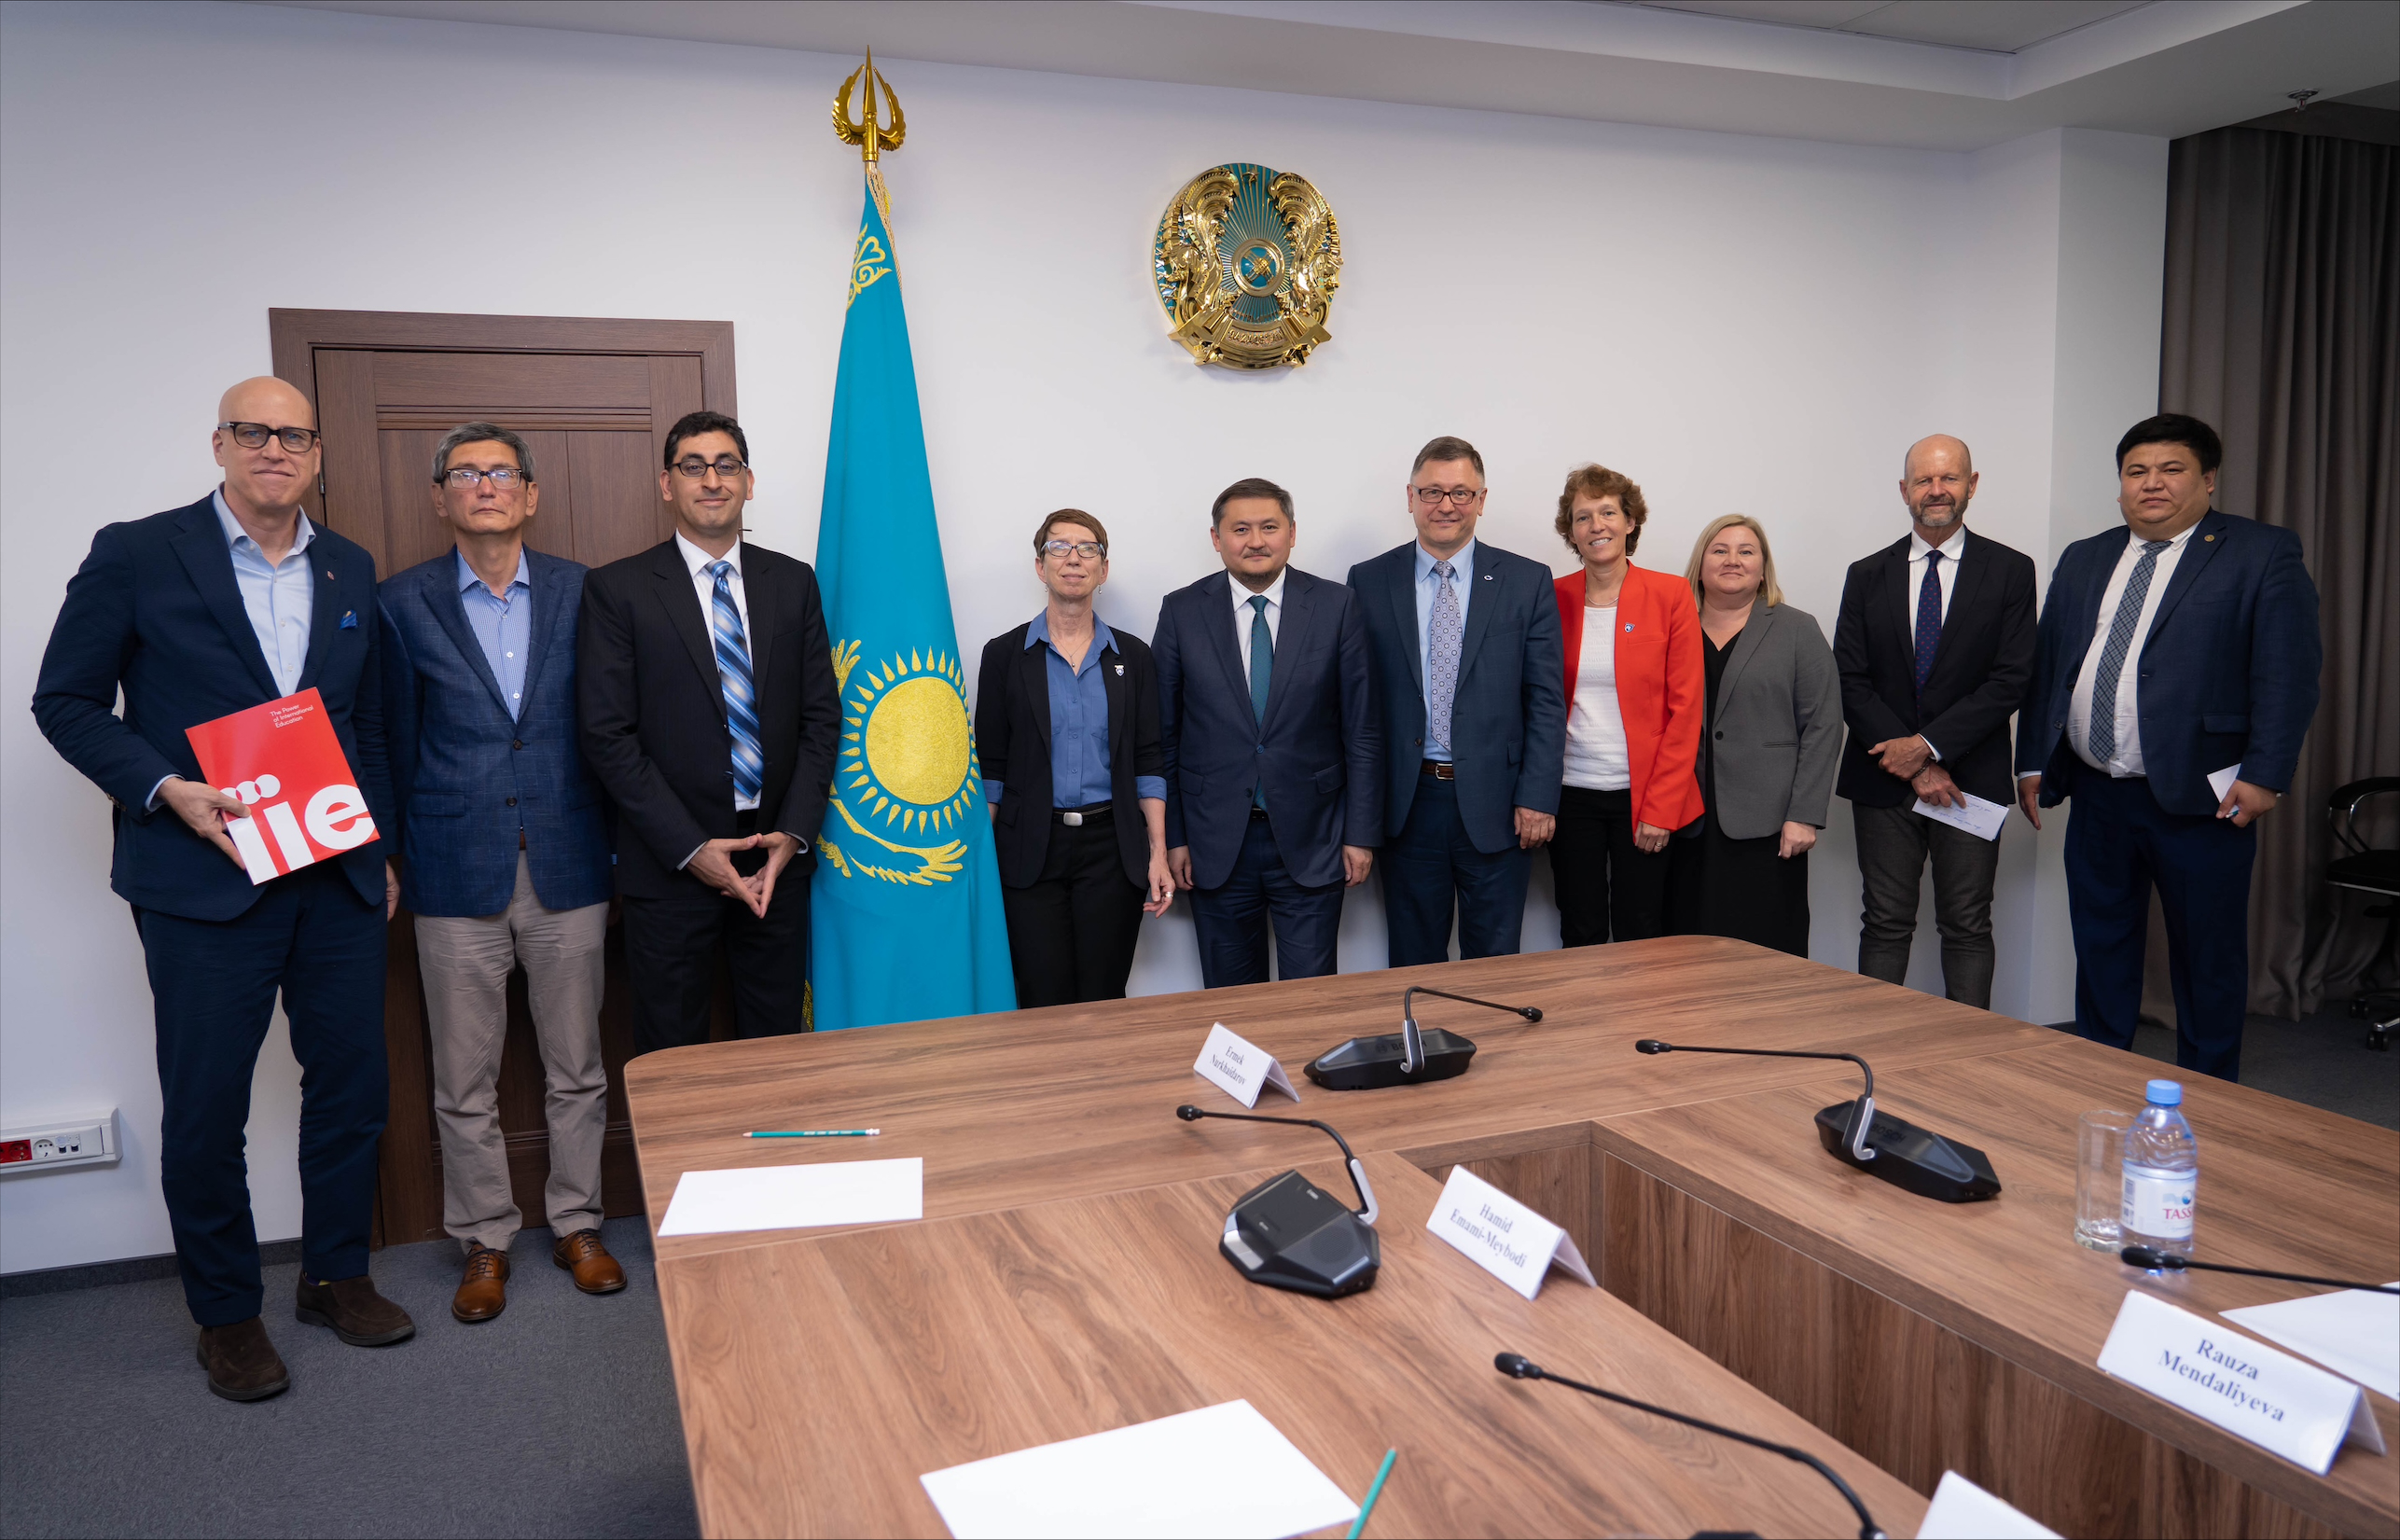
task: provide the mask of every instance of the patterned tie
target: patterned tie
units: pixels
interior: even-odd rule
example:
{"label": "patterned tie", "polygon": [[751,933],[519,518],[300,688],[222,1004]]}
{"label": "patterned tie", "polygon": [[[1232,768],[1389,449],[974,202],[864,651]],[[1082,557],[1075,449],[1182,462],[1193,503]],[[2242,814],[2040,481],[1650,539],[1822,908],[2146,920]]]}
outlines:
{"label": "patterned tie", "polygon": [[1452,580],[1455,568],[1445,560],[1433,564],[1437,582],[1430,612],[1427,695],[1427,745],[1446,754],[1450,752],[1451,719],[1463,642],[1463,620]]}
{"label": "patterned tie", "polygon": [[731,562],[720,559],[707,569],[714,575],[713,620],[714,649],[723,690],[731,742],[732,773],[737,800],[758,801],[763,782],[763,758],[760,748],[752,670],[741,617],[730,590]]}
{"label": "patterned tie", "polygon": [[[1250,691],[1255,715],[1262,727],[1269,695],[1273,664],[1274,643],[1266,614],[1269,599],[1263,595],[1255,595],[1247,600],[1254,611],[1250,650]],[[1254,787],[1254,805],[1263,810],[1263,762],[1259,780]]]}
{"label": "patterned tie", "polygon": [[2122,670],[2133,640],[2159,554],[2171,547],[2170,541],[2144,541],[2143,552],[2128,580],[2108,633],[2094,681],[2088,728],[2088,747],[2090,758],[2105,768],[2116,749],[2116,696]]}
{"label": "patterned tie", "polygon": [[1915,684],[1917,695],[1921,698],[1931,672],[1942,624],[1941,590],[1938,571],[1942,554],[1938,549],[1928,552],[1925,575],[1921,587],[1915,627]]}

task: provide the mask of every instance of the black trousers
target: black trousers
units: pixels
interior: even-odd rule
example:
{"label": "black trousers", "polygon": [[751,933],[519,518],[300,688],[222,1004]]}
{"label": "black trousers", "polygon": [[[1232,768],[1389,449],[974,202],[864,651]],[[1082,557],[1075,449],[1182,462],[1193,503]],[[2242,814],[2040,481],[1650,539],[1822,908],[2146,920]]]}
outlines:
{"label": "black trousers", "polygon": [[262,1281],[247,1178],[245,1137],[256,1062],[280,992],[295,1055],[302,1069],[298,1166],[302,1198],[302,1266],[312,1280],[340,1280],[367,1273],[380,1135],[387,1119],[388,1089],[383,1003],[386,932],[382,905],[363,901],[335,861],[325,861],[267,883],[251,909],[232,921],[210,922],[135,909],[155,1003],[157,1059],[163,1101],[160,1158],[163,1192],[188,1309],[201,1326],[230,1325],[262,1313]]}
{"label": "black trousers", "polygon": [[1931,861],[1946,993],[1949,1000],[1989,1009],[1995,960],[1991,914],[2000,844],[1916,813],[1910,806],[1875,807],[1853,803],[1853,825],[1862,880],[1863,908],[1858,969],[1862,976],[1904,985],[1917,922],[1921,875]]}
{"label": "black trousers", "polygon": [[1124,998],[1139,935],[1145,892],[1127,879],[1113,815],[1089,815],[1081,827],[1052,822],[1041,877],[1029,887],[1002,889],[1018,1003],[1020,1008]]}
{"label": "black trousers", "polygon": [[[742,1039],[802,1033],[810,937],[810,873],[795,865],[785,867],[763,919],[743,904],[692,879],[671,896],[623,898],[623,931],[629,984],[634,1006],[634,1049],[637,1054],[709,1041],[715,962],[721,946],[730,973],[736,1032]],[[732,859],[746,876],[764,865],[764,852],[742,852]]]}
{"label": "black trousers", "polygon": [[1562,946],[1573,947],[1658,936],[1665,934],[1666,894],[1671,862],[1669,852],[1643,853],[1634,843],[1630,792],[1562,786],[1555,834],[1549,848]]}

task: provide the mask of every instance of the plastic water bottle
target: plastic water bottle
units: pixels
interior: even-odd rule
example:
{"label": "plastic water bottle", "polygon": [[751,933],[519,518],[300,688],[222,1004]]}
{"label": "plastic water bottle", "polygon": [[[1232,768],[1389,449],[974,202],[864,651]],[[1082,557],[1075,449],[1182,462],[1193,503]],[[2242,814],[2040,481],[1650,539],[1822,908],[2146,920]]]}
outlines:
{"label": "plastic water bottle", "polygon": [[2197,1141],[2180,1108],[2183,1093],[2179,1082],[2154,1078],[2146,1083],[2146,1104],[2125,1135],[2120,1222],[2123,1244],[2148,1246],[2181,1257],[2193,1253],[2198,1174]]}

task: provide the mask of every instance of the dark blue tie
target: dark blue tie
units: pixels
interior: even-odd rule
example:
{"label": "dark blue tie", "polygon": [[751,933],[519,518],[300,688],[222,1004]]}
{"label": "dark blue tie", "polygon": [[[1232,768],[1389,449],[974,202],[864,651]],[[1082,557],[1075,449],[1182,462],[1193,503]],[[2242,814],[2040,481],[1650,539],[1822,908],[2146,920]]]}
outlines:
{"label": "dark blue tie", "polygon": [[2087,745],[2089,758],[2105,769],[2116,749],[2116,697],[2125,660],[2129,655],[2159,554],[2171,548],[2171,541],[2146,541],[2126,585],[2107,635],[2095,676],[2087,731]]}
{"label": "dark blue tie", "polygon": [[1938,549],[1928,552],[1925,574],[1921,586],[1916,617],[1914,648],[1914,673],[1916,693],[1921,698],[1931,672],[1937,648],[1942,622],[1941,589],[1938,569],[1943,554]]}
{"label": "dark blue tie", "polygon": [[713,607],[714,645],[721,681],[731,743],[732,775],[737,800],[758,801],[763,782],[763,767],[750,658],[740,614],[728,586],[731,563],[721,559],[708,568],[714,576]]}
{"label": "dark blue tie", "polygon": [[[1254,611],[1251,635],[1249,685],[1255,716],[1262,728],[1270,690],[1274,646],[1272,635],[1266,616],[1269,601],[1265,595],[1255,595],[1247,600]],[[1254,805],[1263,809],[1263,763],[1258,783],[1254,789]]]}

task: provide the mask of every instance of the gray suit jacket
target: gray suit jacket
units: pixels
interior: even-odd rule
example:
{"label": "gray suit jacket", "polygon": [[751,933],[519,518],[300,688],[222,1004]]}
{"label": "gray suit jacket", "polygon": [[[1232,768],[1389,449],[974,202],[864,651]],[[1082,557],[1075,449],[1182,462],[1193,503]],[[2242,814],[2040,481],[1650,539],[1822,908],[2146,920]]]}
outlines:
{"label": "gray suit jacket", "polygon": [[1785,605],[1756,608],[1734,645],[1707,722],[1704,746],[1713,761],[1715,813],[1727,838],[1753,839],[1776,834],[1786,820],[1824,826],[1838,766],[1843,730],[1839,682],[1833,656],[1818,624],[1809,613]]}

